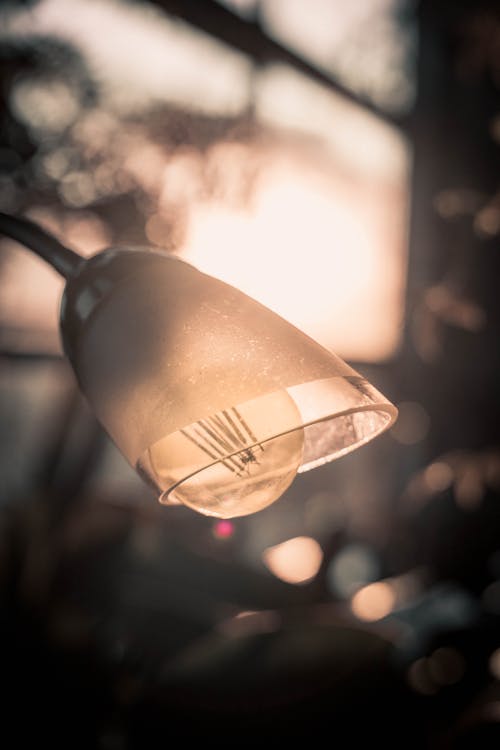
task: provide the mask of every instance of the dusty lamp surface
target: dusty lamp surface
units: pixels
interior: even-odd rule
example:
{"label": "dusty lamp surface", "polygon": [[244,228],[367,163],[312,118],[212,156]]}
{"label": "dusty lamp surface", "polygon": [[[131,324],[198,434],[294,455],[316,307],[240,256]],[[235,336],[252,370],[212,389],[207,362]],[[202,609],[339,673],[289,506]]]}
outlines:
{"label": "dusty lamp surface", "polygon": [[299,473],[341,456],[372,439],[394,422],[398,410],[346,363],[274,313],[241,292],[167,253],[139,249],[113,248],[83,262],[67,284],[61,307],[61,330],[64,347],[83,391],[104,427],[130,463],[159,491],[161,503],[182,503],[206,515],[226,518],[254,513],[275,501]]}

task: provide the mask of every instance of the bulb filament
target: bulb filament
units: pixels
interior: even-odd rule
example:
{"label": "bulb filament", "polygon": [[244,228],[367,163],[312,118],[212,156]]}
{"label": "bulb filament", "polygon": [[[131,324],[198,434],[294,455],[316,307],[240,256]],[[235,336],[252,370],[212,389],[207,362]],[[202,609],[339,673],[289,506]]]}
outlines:
{"label": "bulb filament", "polygon": [[180,430],[183,435],[212,459],[221,462],[228,470],[240,477],[245,473],[249,474],[249,468],[251,464],[259,464],[256,454],[256,447],[264,453],[264,448],[257,440],[255,435],[236,407],[233,407],[229,410],[225,410],[205,419],[200,420],[195,424]]}

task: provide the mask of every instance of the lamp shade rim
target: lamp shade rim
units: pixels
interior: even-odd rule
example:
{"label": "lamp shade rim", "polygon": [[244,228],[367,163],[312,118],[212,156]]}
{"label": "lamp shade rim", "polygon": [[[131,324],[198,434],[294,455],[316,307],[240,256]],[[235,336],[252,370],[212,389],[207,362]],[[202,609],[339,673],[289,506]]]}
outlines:
{"label": "lamp shade rim", "polygon": [[[389,429],[397,419],[398,410],[392,403],[386,401],[379,403],[360,405],[345,409],[339,412],[329,414],[317,419],[303,423],[291,429],[277,433],[267,439],[249,444],[246,449],[251,449],[297,431],[323,423],[332,422],[343,417],[366,412],[372,412],[383,413],[386,417],[380,425],[367,435],[358,439],[341,449],[303,464],[298,469],[297,473],[302,473],[341,457],[372,441],[376,437]],[[218,463],[223,459],[219,458],[183,477],[168,488],[162,491],[158,498],[160,503],[165,505],[178,504],[177,500],[169,498],[180,485]],[[236,456],[240,451],[236,450],[223,457],[227,459]]]}

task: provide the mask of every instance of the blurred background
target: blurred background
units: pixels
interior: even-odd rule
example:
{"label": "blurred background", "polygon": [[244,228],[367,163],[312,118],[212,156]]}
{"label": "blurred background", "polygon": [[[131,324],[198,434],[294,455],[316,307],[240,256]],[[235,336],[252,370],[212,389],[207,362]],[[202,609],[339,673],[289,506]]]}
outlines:
{"label": "blurred background", "polygon": [[28,216],[87,257],[112,244],[162,246],[255,297],[347,360],[400,408],[399,420],[390,432],[347,457],[299,477],[278,502],[255,516],[215,522],[182,507],[165,509],[125,463],[92,416],[61,353],[57,323],[62,282],[48,266],[12,241],[0,240],[0,575],[2,680],[6,697],[1,732],[18,740],[108,750],[163,747],[170,741],[200,739],[218,742],[327,739],[408,748],[500,747],[500,274],[500,11],[494,0],[309,0],[19,0],[0,7],[0,210]]}

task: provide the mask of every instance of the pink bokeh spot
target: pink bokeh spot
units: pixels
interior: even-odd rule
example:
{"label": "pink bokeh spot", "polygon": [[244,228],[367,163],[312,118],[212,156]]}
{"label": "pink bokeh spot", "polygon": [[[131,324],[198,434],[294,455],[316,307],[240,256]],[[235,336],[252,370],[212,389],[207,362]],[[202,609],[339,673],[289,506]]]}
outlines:
{"label": "pink bokeh spot", "polygon": [[214,524],[213,531],[215,537],[221,539],[225,539],[229,538],[233,535],[234,531],[234,525],[231,521],[225,520],[220,520]]}

